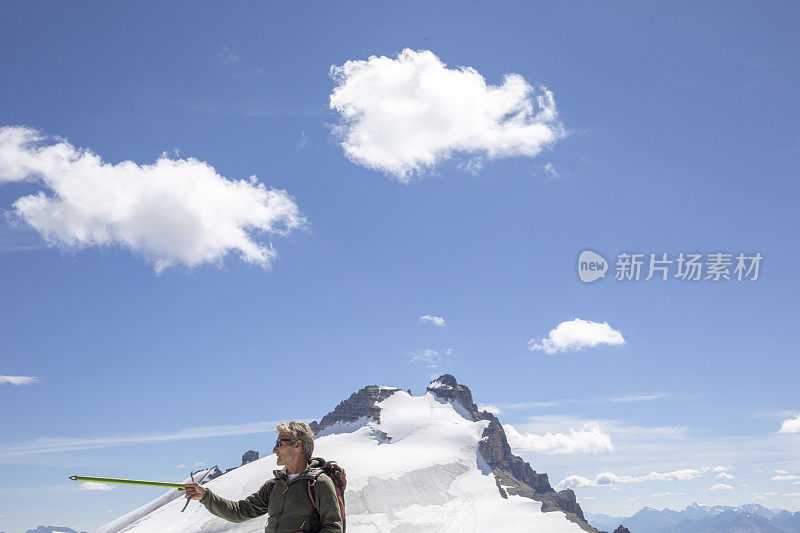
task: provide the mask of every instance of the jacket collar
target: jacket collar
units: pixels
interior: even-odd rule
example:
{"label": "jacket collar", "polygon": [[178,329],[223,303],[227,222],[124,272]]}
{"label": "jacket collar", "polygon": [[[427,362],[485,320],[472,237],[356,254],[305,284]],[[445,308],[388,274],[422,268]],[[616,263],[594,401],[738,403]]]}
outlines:
{"label": "jacket collar", "polygon": [[[311,460],[305,469],[293,481],[300,479],[310,479],[315,480],[325,463],[323,459],[314,457]],[[279,470],[274,470],[273,473],[276,479],[286,480],[288,479],[288,475],[286,467]]]}

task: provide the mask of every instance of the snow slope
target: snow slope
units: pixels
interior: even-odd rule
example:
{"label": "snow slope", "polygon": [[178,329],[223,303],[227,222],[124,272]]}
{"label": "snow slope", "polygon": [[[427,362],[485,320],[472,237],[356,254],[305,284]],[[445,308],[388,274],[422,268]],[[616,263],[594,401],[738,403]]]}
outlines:
{"label": "snow slope", "polygon": [[[320,432],[316,439],[314,455],[337,461],[346,469],[348,482],[346,500],[348,533],[495,532],[583,533],[579,526],[567,520],[562,512],[541,513],[541,502],[518,496],[501,497],[493,474],[477,449],[486,421],[472,422],[463,411],[429,393],[418,397],[399,390],[379,404],[380,422],[365,418],[353,423],[338,423]],[[237,525],[212,516],[200,503],[192,502],[184,513],[179,512],[184,501],[175,500],[162,505],[119,531],[140,533],[219,532],[259,533],[263,531],[266,515]],[[277,468],[274,454],[240,467],[204,485],[227,499],[242,499],[254,492],[267,480],[272,478],[272,470]]]}

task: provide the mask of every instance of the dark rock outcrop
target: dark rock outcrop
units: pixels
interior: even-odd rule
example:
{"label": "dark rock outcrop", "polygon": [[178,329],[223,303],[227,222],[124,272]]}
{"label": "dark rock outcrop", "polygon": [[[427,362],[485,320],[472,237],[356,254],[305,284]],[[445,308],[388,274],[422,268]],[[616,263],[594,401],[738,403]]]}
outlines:
{"label": "dark rock outcrop", "polygon": [[214,466],[206,477],[202,483],[203,484],[204,484],[224,474],[218,467],[219,466]]}
{"label": "dark rock outcrop", "polygon": [[242,456],[242,460],[241,467],[251,462],[255,461],[259,459],[259,452],[252,450],[247,450]]}
{"label": "dark rock outcrop", "polygon": [[614,531],[613,533],[630,533],[630,530],[622,525],[619,525]]}
{"label": "dark rock outcrop", "polygon": [[473,400],[472,394],[469,388],[462,384],[457,383],[455,377],[449,374],[444,374],[429,384],[427,390],[441,399],[458,404],[466,410],[474,421],[486,420],[490,421],[483,433],[479,448],[481,455],[492,470],[496,477],[501,495],[506,498],[508,494],[530,498],[542,502],[542,512],[559,511],[564,512],[568,518],[587,532],[598,533],[598,530],[588,524],[572,490],[568,489],[556,492],[551,486],[547,474],[538,473],[520,457],[513,454],[507,440],[504,429],[495,415],[487,411],[479,411]]}
{"label": "dark rock outcrop", "polygon": [[312,430],[316,434],[338,422],[354,422],[363,417],[371,418],[379,422],[380,409],[375,405],[379,402],[384,400],[399,390],[393,387],[385,387],[374,385],[369,385],[354,393],[346,400],[340,402],[334,410],[323,417],[319,422],[315,421],[309,424]]}

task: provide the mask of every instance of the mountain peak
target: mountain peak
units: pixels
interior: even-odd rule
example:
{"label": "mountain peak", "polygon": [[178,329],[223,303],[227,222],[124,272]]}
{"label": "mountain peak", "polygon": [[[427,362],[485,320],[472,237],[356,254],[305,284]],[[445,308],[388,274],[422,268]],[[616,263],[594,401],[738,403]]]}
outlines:
{"label": "mountain peak", "polygon": [[380,410],[376,405],[401,389],[394,387],[373,385],[369,385],[352,394],[349,398],[339,403],[334,410],[325,415],[319,422],[314,421],[309,425],[315,434],[337,423],[353,423],[362,418],[372,419],[376,421],[380,421]]}
{"label": "mountain peak", "polygon": [[450,374],[443,374],[431,382],[426,391],[452,404],[464,417],[473,421],[488,421],[479,444],[479,452],[495,476],[501,494],[505,499],[509,495],[518,495],[541,502],[543,512],[560,511],[586,531],[597,531],[588,524],[572,489],[567,489],[557,492],[551,487],[547,473],[538,473],[522,458],[513,454],[501,423],[495,415],[487,411],[480,411],[474,402],[471,390],[466,385],[458,383],[455,377]]}
{"label": "mountain peak", "polygon": [[454,388],[458,386],[456,378],[450,374],[443,374],[434,380],[430,382],[428,389],[437,388]]}

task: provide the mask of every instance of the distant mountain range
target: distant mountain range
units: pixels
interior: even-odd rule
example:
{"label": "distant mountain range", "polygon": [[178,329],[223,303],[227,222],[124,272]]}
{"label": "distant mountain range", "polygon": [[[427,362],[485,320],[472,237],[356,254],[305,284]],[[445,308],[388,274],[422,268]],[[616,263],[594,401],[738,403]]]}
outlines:
{"label": "distant mountain range", "polygon": [[611,530],[618,524],[623,524],[633,533],[800,533],[800,512],[793,513],[779,509],[770,509],[756,503],[742,505],[737,507],[725,506],[711,506],[698,503],[694,503],[679,511],[666,508],[660,511],[646,506],[630,517],[617,517],[600,514],[585,513],[587,521],[596,528]]}
{"label": "distant mountain range", "polygon": [[45,526],[41,525],[34,529],[30,529],[25,532],[28,533],[78,533],[77,531],[71,528],[64,526]]}

